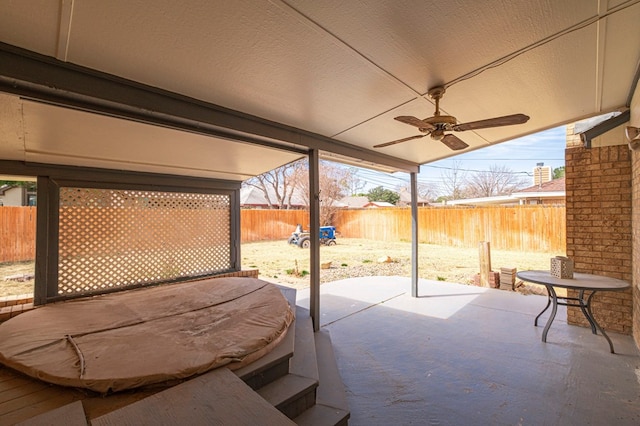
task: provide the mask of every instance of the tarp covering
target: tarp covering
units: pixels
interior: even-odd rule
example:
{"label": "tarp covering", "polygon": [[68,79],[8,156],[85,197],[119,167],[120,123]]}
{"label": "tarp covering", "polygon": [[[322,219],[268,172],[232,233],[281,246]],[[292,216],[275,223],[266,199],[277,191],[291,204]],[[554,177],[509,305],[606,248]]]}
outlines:
{"label": "tarp covering", "polygon": [[216,278],[191,282],[161,286],[51,304],[17,316],[0,325],[0,362],[30,376],[55,384],[85,388],[103,393],[128,389],[173,379],[185,378],[225,365],[232,369],[242,367],[269,352],[284,336],[293,319],[293,313],[282,293],[275,285],[253,278]]}

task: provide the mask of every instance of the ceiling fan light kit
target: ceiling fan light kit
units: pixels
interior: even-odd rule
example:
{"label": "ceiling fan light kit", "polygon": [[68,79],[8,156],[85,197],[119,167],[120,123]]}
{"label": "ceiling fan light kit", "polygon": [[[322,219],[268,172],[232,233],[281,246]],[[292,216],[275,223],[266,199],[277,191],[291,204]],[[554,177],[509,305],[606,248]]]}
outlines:
{"label": "ceiling fan light kit", "polygon": [[420,119],[412,116],[401,116],[395,117],[395,120],[418,128],[423,134],[400,139],[376,145],[373,148],[382,148],[411,140],[429,136],[433,139],[443,143],[452,150],[462,150],[470,146],[451,133],[445,134],[445,132],[456,131],[476,130],[480,129],[519,124],[523,124],[529,120],[529,116],[522,114],[516,114],[471,122],[458,124],[455,117],[447,115],[441,115],[439,106],[439,102],[445,92],[445,88],[441,86],[432,88],[428,92],[428,96],[435,101],[435,111],[433,116],[424,119]]}

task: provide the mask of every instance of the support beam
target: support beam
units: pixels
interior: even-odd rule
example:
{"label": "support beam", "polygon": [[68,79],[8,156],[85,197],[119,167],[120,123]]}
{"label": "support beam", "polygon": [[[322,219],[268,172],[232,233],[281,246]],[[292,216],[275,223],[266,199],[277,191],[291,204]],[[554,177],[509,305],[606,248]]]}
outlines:
{"label": "support beam", "polygon": [[373,163],[377,163],[405,172],[418,171],[418,164],[356,146],[328,137],[254,116],[172,92],[65,62],[6,44],[0,42],[0,91],[55,105],[83,110],[200,134],[253,143],[289,151],[305,153],[310,149],[322,150]]}
{"label": "support beam", "polygon": [[52,199],[51,195],[54,194],[50,180],[48,177],[41,176],[37,178],[37,196],[38,200],[36,209],[37,213],[36,218],[37,229],[36,236],[36,250],[34,296],[34,305],[41,305],[45,304],[48,296],[48,288],[47,283],[50,281],[47,276],[50,269],[50,263],[51,257],[49,252],[51,236],[51,217],[55,214],[57,218],[57,213],[52,205]]}
{"label": "support beam", "polygon": [[630,120],[630,111],[629,109],[616,116],[612,117],[585,131],[580,134],[581,141],[584,143],[584,147],[591,150],[591,143],[593,139],[613,129],[626,123]]}
{"label": "support beam", "polygon": [[320,327],[320,261],[319,232],[320,222],[319,218],[320,202],[319,175],[319,154],[318,150],[311,150],[309,153],[309,197],[310,203],[309,207],[310,211],[310,236],[311,240],[310,253],[310,314],[312,318],[314,331],[319,331]]}
{"label": "support beam", "polygon": [[418,246],[419,242],[418,227],[418,212],[417,201],[418,197],[417,184],[417,173],[410,173],[411,195],[411,206],[412,234],[411,238],[412,244],[411,267],[411,293],[412,297],[418,297],[419,264],[418,257]]}

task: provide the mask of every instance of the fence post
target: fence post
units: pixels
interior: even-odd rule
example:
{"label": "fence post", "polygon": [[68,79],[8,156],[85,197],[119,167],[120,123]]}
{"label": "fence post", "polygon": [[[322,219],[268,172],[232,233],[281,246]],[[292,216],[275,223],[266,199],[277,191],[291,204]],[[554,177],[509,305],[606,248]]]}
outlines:
{"label": "fence post", "polygon": [[480,271],[480,283],[481,287],[490,287],[491,260],[490,253],[490,242],[481,241],[479,247]]}

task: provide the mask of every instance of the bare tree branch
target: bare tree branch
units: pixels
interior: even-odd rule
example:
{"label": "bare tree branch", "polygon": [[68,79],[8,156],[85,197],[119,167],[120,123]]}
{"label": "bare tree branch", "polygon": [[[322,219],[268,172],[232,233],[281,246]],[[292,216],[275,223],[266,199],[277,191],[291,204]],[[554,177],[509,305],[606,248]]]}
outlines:
{"label": "bare tree branch", "polygon": [[493,164],[488,171],[477,172],[471,176],[468,182],[469,197],[473,198],[499,196],[502,195],[508,195],[526,185],[524,177],[515,173],[510,169],[504,165],[499,165]]}
{"label": "bare tree branch", "polygon": [[282,166],[258,176],[251,178],[244,182],[245,185],[252,186],[261,190],[268,204],[269,208],[287,209],[291,208],[291,200],[296,187],[296,177],[305,160],[300,160]]}
{"label": "bare tree branch", "polygon": [[458,161],[454,161],[452,167],[444,171],[441,175],[442,184],[443,188],[447,194],[447,198],[454,200],[465,198],[467,180],[465,171],[461,169],[461,163]]}

